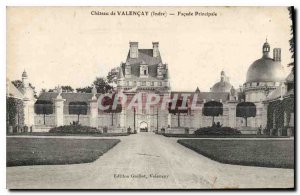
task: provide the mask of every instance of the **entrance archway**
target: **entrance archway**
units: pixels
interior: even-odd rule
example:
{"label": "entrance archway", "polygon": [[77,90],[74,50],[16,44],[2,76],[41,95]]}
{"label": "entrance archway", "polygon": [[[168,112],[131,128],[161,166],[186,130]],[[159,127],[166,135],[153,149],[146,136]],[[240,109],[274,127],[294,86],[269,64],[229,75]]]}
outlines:
{"label": "entrance archway", "polygon": [[140,121],[139,128],[140,132],[148,132],[149,128],[148,130],[148,123],[144,121],[142,121],[141,123]]}

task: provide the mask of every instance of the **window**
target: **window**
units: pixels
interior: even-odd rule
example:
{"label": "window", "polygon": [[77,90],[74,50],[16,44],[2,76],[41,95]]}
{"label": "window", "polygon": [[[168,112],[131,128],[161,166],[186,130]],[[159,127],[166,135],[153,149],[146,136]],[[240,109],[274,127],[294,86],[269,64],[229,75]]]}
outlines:
{"label": "window", "polygon": [[154,82],[152,80],[151,85],[152,86],[154,86]]}
{"label": "window", "polygon": [[162,86],[162,82],[159,82],[159,86]]}
{"label": "window", "polygon": [[147,75],[147,70],[144,70],[144,75]]}
{"label": "window", "polygon": [[127,86],[129,86],[130,85],[128,80],[127,82]]}
{"label": "window", "polygon": [[136,86],[137,82],[135,80],[134,82],[134,86]]}
{"label": "window", "polygon": [[145,86],[146,84],[146,82],[144,81],[142,81],[142,86]]}

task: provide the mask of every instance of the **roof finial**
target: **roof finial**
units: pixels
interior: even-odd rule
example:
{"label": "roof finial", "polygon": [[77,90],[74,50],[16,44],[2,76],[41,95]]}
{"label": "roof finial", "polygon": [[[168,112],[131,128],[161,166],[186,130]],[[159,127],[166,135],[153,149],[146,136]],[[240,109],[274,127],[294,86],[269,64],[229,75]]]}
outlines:
{"label": "roof finial", "polygon": [[266,42],[268,42],[267,37],[266,35]]}
{"label": "roof finial", "polygon": [[26,70],[24,68],[23,74],[22,72],[22,77],[28,77]]}

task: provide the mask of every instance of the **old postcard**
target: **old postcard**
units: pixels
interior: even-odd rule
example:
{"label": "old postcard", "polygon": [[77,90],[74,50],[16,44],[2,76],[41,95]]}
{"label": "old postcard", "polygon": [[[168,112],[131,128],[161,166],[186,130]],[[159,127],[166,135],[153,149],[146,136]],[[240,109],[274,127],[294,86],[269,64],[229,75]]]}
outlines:
{"label": "old postcard", "polygon": [[275,189],[293,189],[295,185],[294,160],[295,132],[294,27],[294,7],[10,7],[6,9],[7,27],[6,131],[7,153],[6,172],[8,189]]}

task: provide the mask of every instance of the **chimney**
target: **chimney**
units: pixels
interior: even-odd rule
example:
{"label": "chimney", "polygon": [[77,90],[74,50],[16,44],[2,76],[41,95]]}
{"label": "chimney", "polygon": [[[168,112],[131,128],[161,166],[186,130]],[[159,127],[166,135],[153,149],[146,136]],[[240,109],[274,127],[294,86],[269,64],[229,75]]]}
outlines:
{"label": "chimney", "polygon": [[138,42],[129,42],[130,48],[130,58],[138,58]]}
{"label": "chimney", "polygon": [[152,42],[153,48],[153,57],[158,57],[159,55],[159,51],[158,46],[159,48],[159,42]]}
{"label": "chimney", "polygon": [[281,61],[281,48],[274,48],[273,51],[273,57],[274,61],[282,62]]}

